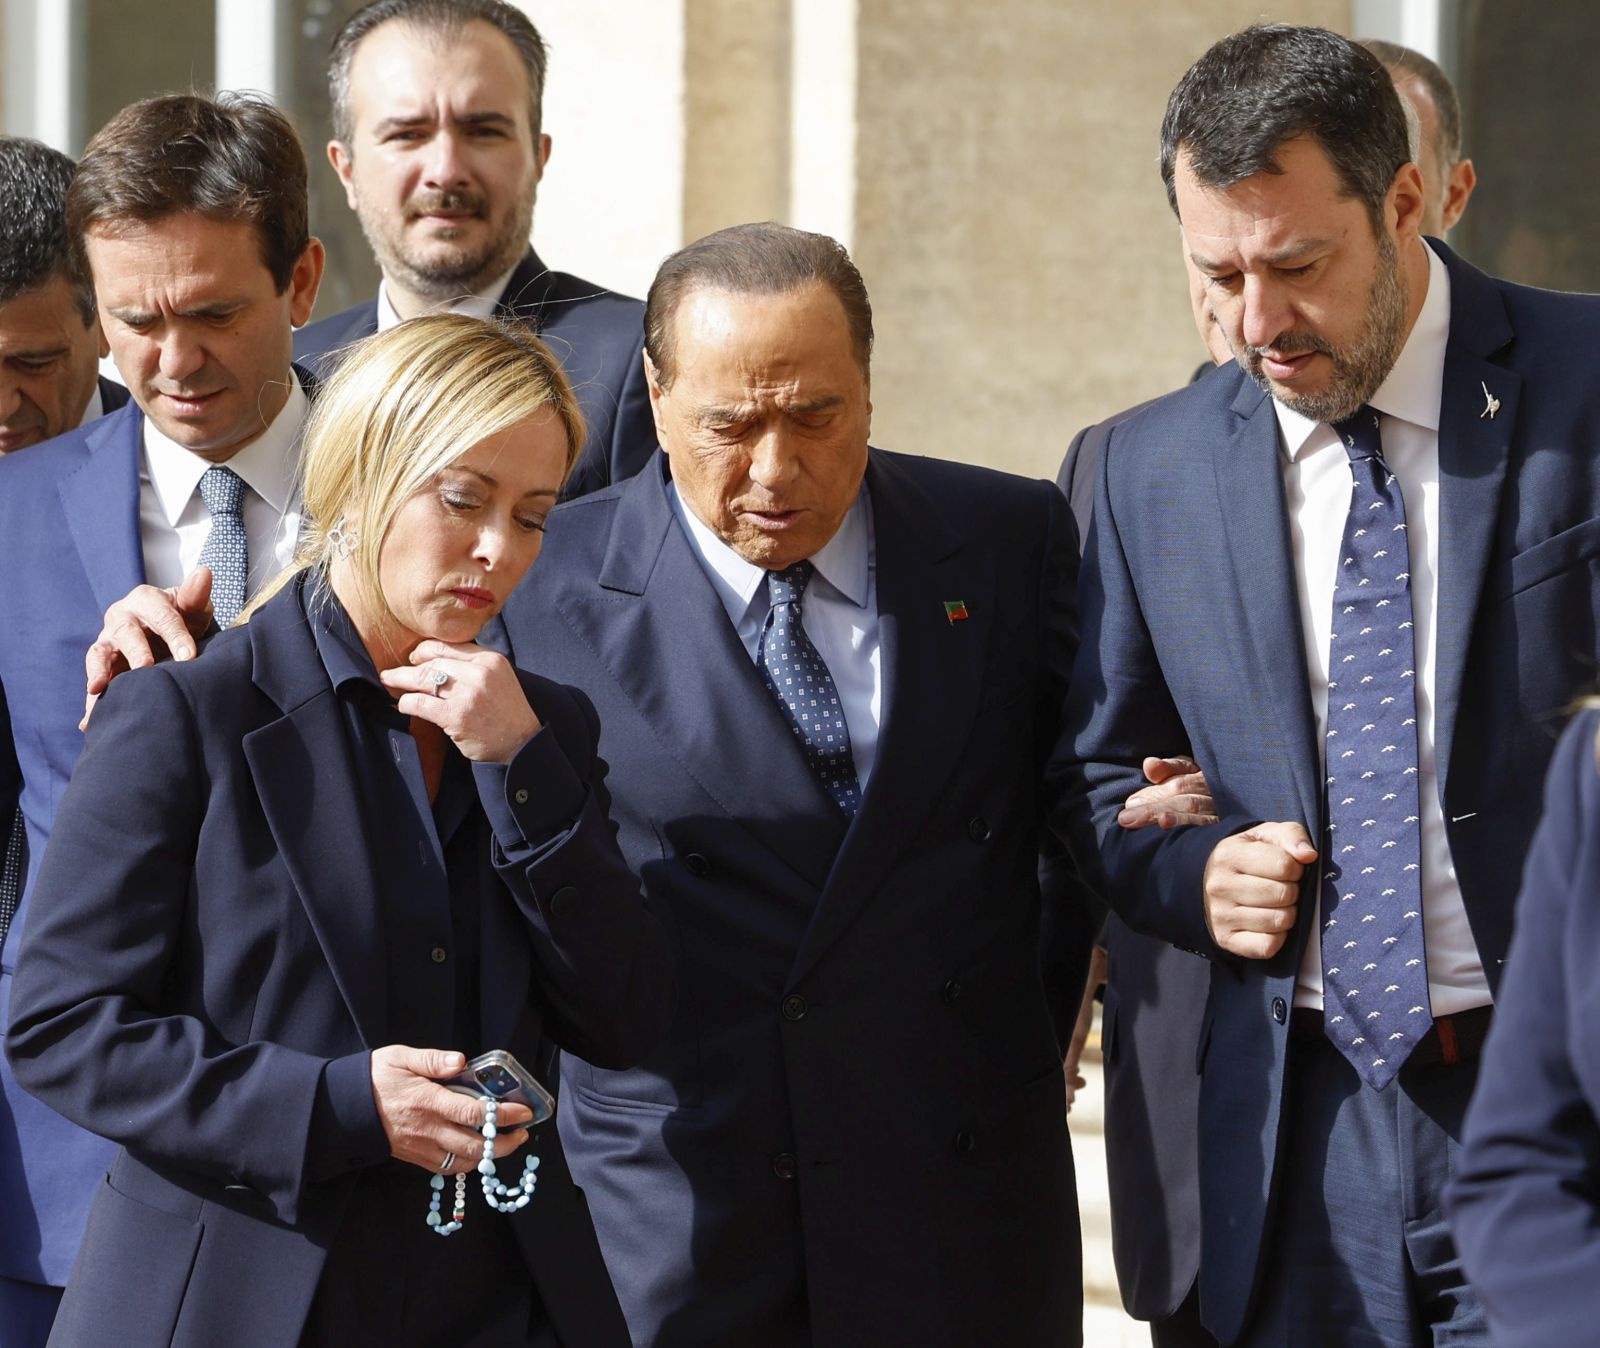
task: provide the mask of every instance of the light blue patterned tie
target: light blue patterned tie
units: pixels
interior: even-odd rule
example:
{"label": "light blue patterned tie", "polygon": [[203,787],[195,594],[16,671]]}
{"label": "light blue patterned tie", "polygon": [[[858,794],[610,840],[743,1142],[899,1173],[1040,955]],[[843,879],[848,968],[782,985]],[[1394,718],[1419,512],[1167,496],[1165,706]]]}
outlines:
{"label": "light blue patterned tie", "polygon": [[217,625],[224,629],[232,624],[244,605],[247,591],[248,569],[247,537],[241,511],[246,485],[238,475],[224,466],[212,466],[204,472],[198,487],[211,518],[211,527],[201,552],[200,563],[210,567],[213,575],[212,602]]}
{"label": "light blue patterned tie", "polygon": [[767,573],[771,606],[761,634],[758,660],[766,683],[805,753],[806,761],[827,792],[847,817],[853,817],[860,805],[860,789],[852,754],[849,734],[838,692],[830,672],[803,629],[801,608],[804,592],[815,571],[810,561],[800,561],[784,569]]}
{"label": "light blue patterned tie", "polygon": [[1422,919],[1416,685],[1407,528],[1401,486],[1382,458],[1378,413],[1365,406],[1334,427],[1350,456],[1353,485],[1334,595],[1326,748],[1327,830],[1323,838],[1322,941],[1325,1032],[1367,1083],[1379,1090],[1388,1084],[1432,1025]]}

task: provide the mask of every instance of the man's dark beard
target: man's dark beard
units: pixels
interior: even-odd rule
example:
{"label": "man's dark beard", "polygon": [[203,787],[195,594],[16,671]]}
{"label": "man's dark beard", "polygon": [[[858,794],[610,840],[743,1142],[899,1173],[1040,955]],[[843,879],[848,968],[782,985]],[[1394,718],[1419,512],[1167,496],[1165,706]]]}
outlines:
{"label": "man's dark beard", "polygon": [[1298,393],[1274,388],[1262,370],[1262,348],[1246,346],[1237,354],[1243,368],[1264,391],[1311,421],[1333,422],[1351,415],[1375,393],[1389,373],[1403,348],[1406,296],[1400,281],[1396,249],[1386,232],[1378,232],[1378,257],[1362,333],[1350,347],[1340,348],[1311,332],[1287,332],[1268,344],[1276,355],[1287,356],[1313,351],[1328,355],[1334,368],[1327,386],[1318,393]]}
{"label": "man's dark beard", "polygon": [[[515,212],[508,220],[502,233],[474,250],[457,252],[453,259],[430,258],[425,269],[414,264],[411,258],[393,249],[362,221],[363,230],[384,271],[394,275],[404,287],[436,304],[449,304],[473,293],[518,262],[528,245],[533,203],[530,198],[524,211]],[[406,204],[405,215],[407,222],[435,210],[469,211],[484,217],[487,207],[480,195],[462,192],[434,192],[419,196]]]}

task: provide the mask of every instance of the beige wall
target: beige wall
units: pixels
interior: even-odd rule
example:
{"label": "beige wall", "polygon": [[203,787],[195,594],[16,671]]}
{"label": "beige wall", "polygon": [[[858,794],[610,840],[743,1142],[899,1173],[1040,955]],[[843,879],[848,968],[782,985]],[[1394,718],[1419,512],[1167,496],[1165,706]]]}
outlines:
{"label": "beige wall", "polygon": [[[1189,318],[1175,226],[1158,177],[1158,129],[1166,97],[1182,73],[1212,40],[1261,16],[1260,6],[1243,0],[1197,0],[1156,4],[993,0],[978,11],[966,0],[860,0],[855,254],[874,298],[878,342],[874,367],[875,441],[887,447],[966,460],[1040,476],[1053,476],[1071,436],[1081,426],[1183,384],[1204,355]],[[1344,28],[1350,15],[1345,0],[1300,0],[1272,6],[1270,18]]]}

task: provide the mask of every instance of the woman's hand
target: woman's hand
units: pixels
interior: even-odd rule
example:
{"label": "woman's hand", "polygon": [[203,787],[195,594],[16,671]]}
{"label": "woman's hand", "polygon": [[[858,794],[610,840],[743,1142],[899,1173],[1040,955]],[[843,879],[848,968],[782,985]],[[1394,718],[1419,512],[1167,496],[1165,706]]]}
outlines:
{"label": "woman's hand", "polygon": [[[466,1059],[458,1052],[393,1045],[374,1050],[370,1058],[373,1096],[394,1157],[433,1173],[456,1174],[473,1170],[482,1159],[483,1101],[447,1089],[435,1079],[452,1077],[466,1068]],[[532,1113],[524,1106],[502,1102],[497,1110],[494,1158],[500,1159],[524,1145]],[[447,1169],[442,1164],[450,1152],[455,1154],[455,1163]]]}
{"label": "woman's hand", "polygon": [[475,644],[424,640],[412,652],[409,665],[382,671],[379,676],[385,687],[398,694],[399,712],[439,725],[469,760],[508,763],[542,726],[527,700],[514,669],[502,655]]}

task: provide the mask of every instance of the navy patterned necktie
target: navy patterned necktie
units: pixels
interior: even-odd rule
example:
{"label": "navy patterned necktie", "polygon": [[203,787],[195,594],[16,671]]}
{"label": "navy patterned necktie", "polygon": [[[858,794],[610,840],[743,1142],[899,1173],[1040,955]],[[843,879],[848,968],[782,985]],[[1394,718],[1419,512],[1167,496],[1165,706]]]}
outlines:
{"label": "navy patterned necktie", "polygon": [[767,575],[771,606],[761,634],[758,657],[763,678],[805,754],[807,763],[826,791],[848,818],[854,816],[860,804],[860,789],[852,754],[849,734],[838,692],[829,670],[803,629],[801,610],[804,592],[814,573],[812,562],[802,561]]}
{"label": "navy patterned necktie", "polygon": [[1334,592],[1326,741],[1327,825],[1323,836],[1322,941],[1325,1031],[1366,1083],[1379,1090],[1388,1084],[1432,1024],[1422,918],[1415,659],[1406,518],[1401,486],[1382,458],[1378,413],[1366,406],[1334,426],[1350,457],[1353,485]]}
{"label": "navy patterned necktie", "polygon": [[25,823],[22,811],[17,808],[5,839],[3,860],[0,860],[0,947],[3,945],[12,920],[19,906],[23,879]]}
{"label": "navy patterned necktie", "polygon": [[210,567],[213,578],[211,596],[217,626],[225,629],[234,622],[245,603],[248,573],[247,541],[242,512],[245,483],[235,472],[223,466],[213,466],[207,469],[200,480],[199,489],[211,518],[211,526],[200,555],[200,564]]}

